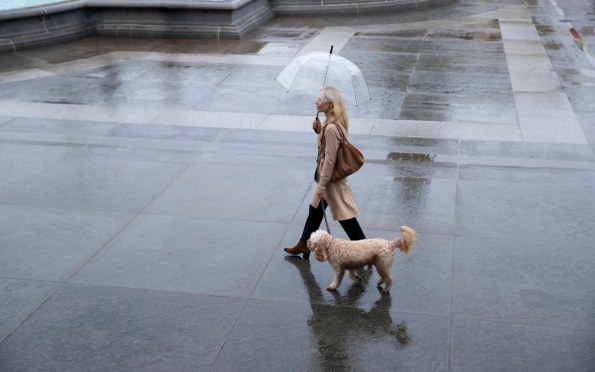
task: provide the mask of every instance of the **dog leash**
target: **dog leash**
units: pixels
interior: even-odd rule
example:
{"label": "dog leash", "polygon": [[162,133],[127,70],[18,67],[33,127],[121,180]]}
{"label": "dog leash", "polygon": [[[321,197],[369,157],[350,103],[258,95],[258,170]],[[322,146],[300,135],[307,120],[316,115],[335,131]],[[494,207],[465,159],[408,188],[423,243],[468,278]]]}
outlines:
{"label": "dog leash", "polygon": [[320,204],[323,210],[323,214],[325,223],[326,224],[327,232],[332,235],[330,231],[330,230],[327,219],[325,211],[326,207],[324,205],[324,199],[321,199],[321,203]]}

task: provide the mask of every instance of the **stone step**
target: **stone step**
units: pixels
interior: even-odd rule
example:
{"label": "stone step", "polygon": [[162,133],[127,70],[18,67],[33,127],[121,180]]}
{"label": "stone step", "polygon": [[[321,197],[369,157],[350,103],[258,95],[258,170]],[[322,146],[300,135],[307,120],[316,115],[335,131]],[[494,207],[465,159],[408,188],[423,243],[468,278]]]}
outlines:
{"label": "stone step", "polygon": [[390,12],[415,9],[420,9],[454,3],[455,0],[387,0],[383,1],[373,0],[360,0],[354,1],[340,0],[270,0],[275,14],[297,16],[326,15],[379,13],[382,12]]}
{"label": "stone step", "polygon": [[273,18],[274,14],[267,0],[177,1],[93,0],[76,0],[71,2],[0,12],[0,53],[12,52],[55,44],[91,35],[122,37],[238,39],[246,35]]}

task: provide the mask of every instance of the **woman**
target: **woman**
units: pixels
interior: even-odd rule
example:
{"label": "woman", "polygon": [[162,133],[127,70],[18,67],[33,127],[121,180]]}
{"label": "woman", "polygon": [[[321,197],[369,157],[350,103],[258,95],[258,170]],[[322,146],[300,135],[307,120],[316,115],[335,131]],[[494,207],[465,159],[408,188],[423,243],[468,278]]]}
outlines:
{"label": "woman", "polygon": [[308,215],[301,238],[293,248],[284,248],[286,252],[293,255],[303,254],[303,259],[308,259],[310,253],[307,248],[306,243],[312,233],[318,229],[323,219],[323,207],[329,206],[334,220],[338,220],[351,240],[360,240],[366,238],[356,218],[359,213],[347,178],[334,182],[329,182],[335,165],[338,147],[341,139],[341,135],[338,126],[349,139],[349,125],[344,101],[339,90],[334,87],[321,88],[316,104],[319,112],[323,112],[326,118],[322,128],[318,119],[313,122],[313,128],[318,135],[318,149],[317,186],[311,199]]}

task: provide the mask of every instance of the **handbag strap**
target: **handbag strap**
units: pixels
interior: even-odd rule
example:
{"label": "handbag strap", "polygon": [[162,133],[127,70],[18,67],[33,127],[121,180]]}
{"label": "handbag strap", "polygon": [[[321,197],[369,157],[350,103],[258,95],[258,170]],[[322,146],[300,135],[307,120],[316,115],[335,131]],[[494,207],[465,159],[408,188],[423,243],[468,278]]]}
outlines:
{"label": "handbag strap", "polygon": [[[325,137],[326,129],[327,128],[329,124],[333,124],[339,130],[342,142],[343,141],[347,141],[347,139],[341,127],[343,127],[342,126],[334,122],[330,122],[325,125],[323,132],[323,138]],[[326,142],[326,139],[325,140]]]}
{"label": "handbag strap", "polygon": [[[344,141],[348,143],[348,141],[340,125],[334,122],[328,122],[323,129],[321,144],[324,144],[323,149],[326,145],[326,137],[325,139],[326,130],[329,124],[333,124],[338,129],[340,133],[341,139],[339,143],[339,148],[341,147]],[[319,158],[321,154],[319,152]]]}

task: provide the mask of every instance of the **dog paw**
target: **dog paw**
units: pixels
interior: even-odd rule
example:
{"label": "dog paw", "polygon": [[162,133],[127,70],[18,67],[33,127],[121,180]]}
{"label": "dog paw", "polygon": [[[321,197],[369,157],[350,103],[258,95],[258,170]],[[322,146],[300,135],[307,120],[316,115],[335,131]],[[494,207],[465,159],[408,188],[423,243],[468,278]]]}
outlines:
{"label": "dog paw", "polygon": [[330,285],[325,288],[328,290],[332,290],[330,291],[335,290],[336,290],[337,287],[332,285]]}
{"label": "dog paw", "polygon": [[391,290],[389,288],[385,288],[380,290],[382,291],[380,292],[385,293],[387,293]]}

